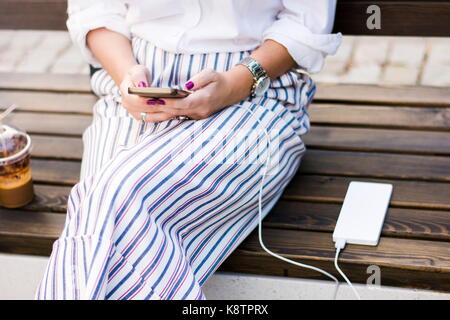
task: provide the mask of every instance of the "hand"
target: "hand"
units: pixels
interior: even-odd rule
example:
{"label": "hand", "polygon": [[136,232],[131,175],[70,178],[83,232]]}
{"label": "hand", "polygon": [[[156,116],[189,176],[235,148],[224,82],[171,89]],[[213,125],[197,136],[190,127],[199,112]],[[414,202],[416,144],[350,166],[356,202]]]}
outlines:
{"label": "hand", "polygon": [[128,93],[128,87],[147,87],[151,82],[149,71],[145,66],[137,64],[130,68],[124,77],[119,87],[121,92],[122,105],[136,120],[141,120],[141,112],[148,112],[146,121],[163,121],[161,120],[153,120],[158,118],[165,119],[168,117],[172,118],[173,116],[165,112],[156,111],[156,112],[151,110],[150,105],[157,103],[164,103],[163,101],[150,99],[136,95]]}
{"label": "hand", "polygon": [[187,97],[182,99],[176,98],[160,99],[150,107],[150,111],[147,116],[148,121],[163,121],[168,120],[177,116],[187,116],[193,119],[203,119],[208,117],[226,107],[242,100],[249,96],[253,78],[250,72],[243,66],[237,66],[226,72],[217,72],[211,69],[205,69],[193,77],[185,84],[186,88],[194,92]]}

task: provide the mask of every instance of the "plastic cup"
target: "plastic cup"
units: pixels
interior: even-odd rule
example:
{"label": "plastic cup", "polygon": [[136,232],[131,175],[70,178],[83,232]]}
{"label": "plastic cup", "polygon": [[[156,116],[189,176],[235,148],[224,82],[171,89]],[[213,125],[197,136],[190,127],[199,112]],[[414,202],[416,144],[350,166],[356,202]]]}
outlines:
{"label": "plastic cup", "polygon": [[11,126],[4,125],[0,129],[0,205],[9,208],[16,208],[21,207],[29,203],[34,198],[33,184],[31,176],[30,156],[31,150],[31,139],[29,135]]}

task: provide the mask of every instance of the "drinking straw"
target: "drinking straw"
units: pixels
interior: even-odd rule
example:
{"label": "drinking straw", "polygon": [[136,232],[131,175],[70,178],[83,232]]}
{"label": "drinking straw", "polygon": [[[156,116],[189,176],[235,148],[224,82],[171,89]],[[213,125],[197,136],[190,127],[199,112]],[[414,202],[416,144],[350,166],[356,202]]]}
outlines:
{"label": "drinking straw", "polygon": [[4,112],[0,114],[0,121],[1,121],[7,117],[13,110],[17,108],[17,105],[16,104],[12,104],[11,106],[7,108]]}
{"label": "drinking straw", "polygon": [[[17,106],[16,104],[12,104],[11,106],[7,108],[4,112],[0,114],[0,132],[3,132],[4,130],[3,125],[3,121],[13,110],[17,108]],[[0,142],[2,149],[3,157],[7,157],[8,155],[8,151],[7,151],[5,142],[3,138],[4,137],[0,138]]]}

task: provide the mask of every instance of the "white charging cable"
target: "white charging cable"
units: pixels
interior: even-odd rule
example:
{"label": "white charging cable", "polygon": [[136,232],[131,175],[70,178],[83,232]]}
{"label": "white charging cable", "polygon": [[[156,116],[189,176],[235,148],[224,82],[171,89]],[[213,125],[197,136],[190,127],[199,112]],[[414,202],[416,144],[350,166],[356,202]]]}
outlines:
{"label": "white charging cable", "polygon": [[338,265],[338,259],[340,251],[345,247],[346,243],[346,241],[342,239],[338,239],[335,244],[336,249],[336,253],[334,263],[336,269],[345,280],[350,287],[357,298],[359,300],[361,300],[361,298],[359,294],[343,271],[342,271]]}
{"label": "white charging cable", "polygon": [[254,112],[248,108],[240,105],[236,105],[250,113],[253,118],[259,123],[264,130],[267,140],[267,156],[265,161],[261,178],[258,201],[259,219],[258,233],[260,245],[266,252],[274,257],[297,266],[313,270],[323,274],[328,277],[335,281],[336,285],[333,295],[333,300],[337,299],[336,298],[339,283],[338,279],[326,271],[316,267],[309,265],[297,262],[282,256],[273,252],[264,245],[262,234],[262,197],[265,177],[267,173],[267,169],[269,164],[270,159],[271,145],[270,137],[266,129],[262,123],[258,118]]}

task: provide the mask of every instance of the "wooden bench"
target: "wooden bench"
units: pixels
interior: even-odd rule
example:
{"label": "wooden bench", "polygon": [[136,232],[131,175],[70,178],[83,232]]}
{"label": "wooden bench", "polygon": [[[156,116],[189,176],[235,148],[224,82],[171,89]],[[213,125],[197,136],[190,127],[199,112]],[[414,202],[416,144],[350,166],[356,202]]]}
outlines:
{"label": "wooden bench", "polygon": [[[319,84],[316,97],[310,109],[313,130],[303,137],[309,148],[298,173],[286,190],[282,198],[264,221],[264,236],[266,245],[274,251],[305,263],[312,264],[337,275],[333,265],[334,248],[331,236],[349,181],[356,180],[389,182],[394,184],[394,192],[379,245],[375,247],[348,245],[341,255],[341,267],[353,282],[365,283],[368,276],[367,267],[374,264],[381,268],[381,280],[383,285],[429,289],[450,292],[450,89],[426,87],[388,87],[360,85]],[[0,74],[0,105],[14,102],[21,106],[11,122],[29,131],[34,141],[32,165],[37,198],[25,208],[14,210],[0,209],[0,252],[24,254],[50,255],[52,242],[59,236],[65,220],[66,201],[71,186],[78,181],[82,149],[81,134],[91,121],[91,108],[97,98],[90,92],[88,76],[21,74]],[[246,273],[317,279],[326,279],[320,274],[282,262],[266,254],[259,246],[256,233],[252,233],[223,264],[219,270]],[[423,14],[430,14],[439,7],[441,16],[450,15],[450,2],[426,1],[368,1],[372,3],[386,4],[391,13],[408,3],[413,9],[405,11],[408,17],[414,16],[416,8],[424,8]],[[343,9],[356,11],[355,16],[362,17],[367,1],[341,1],[337,15],[337,26],[348,26],[351,22],[338,20],[348,16]],[[0,1],[0,12],[8,5],[14,7],[13,3],[29,3],[39,17],[38,3],[61,3],[65,1],[15,1]],[[444,35],[442,30],[427,26],[428,35]],[[59,21],[51,7],[46,13]],[[57,24],[49,24],[46,28],[63,28]],[[353,30],[362,30],[355,21]],[[45,19],[38,20],[42,29]],[[446,36],[450,35],[450,29],[447,25]],[[399,21],[404,26],[409,21]],[[32,14],[24,9],[23,14]]]}

